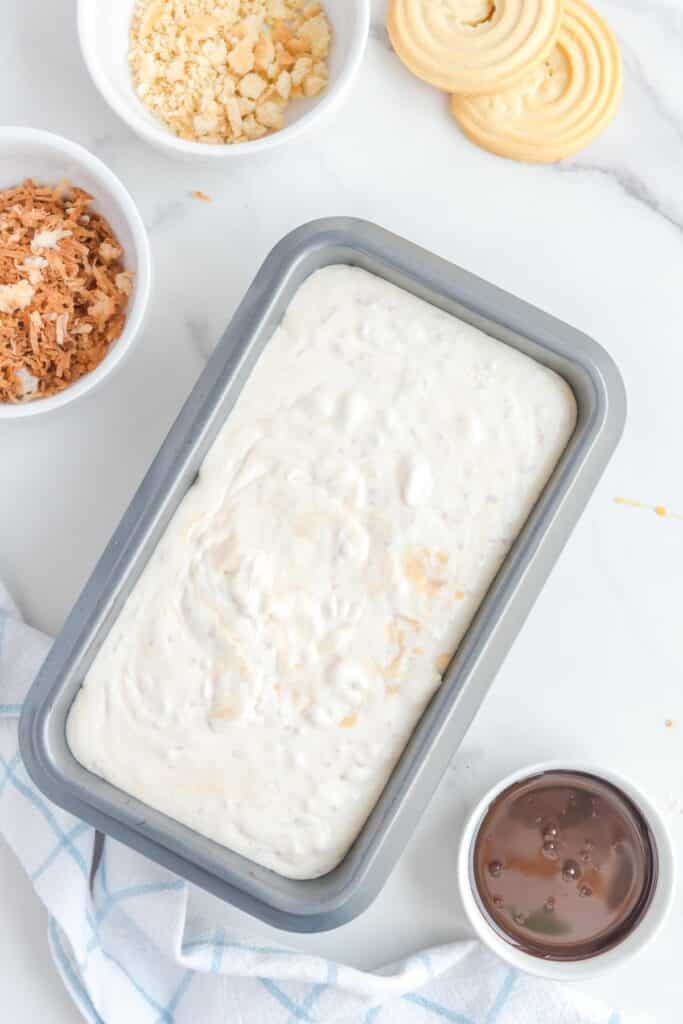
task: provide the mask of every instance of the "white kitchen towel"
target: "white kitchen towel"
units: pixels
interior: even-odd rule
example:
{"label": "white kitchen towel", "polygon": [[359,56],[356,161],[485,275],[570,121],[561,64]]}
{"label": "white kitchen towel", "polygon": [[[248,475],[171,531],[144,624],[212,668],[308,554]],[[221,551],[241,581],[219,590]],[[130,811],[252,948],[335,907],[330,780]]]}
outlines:
{"label": "white kitchen towel", "polygon": [[94,830],[47,801],[30,782],[17,749],[17,722],[24,696],[50,645],[48,638],[24,624],[12,600],[0,584],[0,831],[14,850],[49,913],[49,940],[54,960],[71,995],[87,1021],[97,1024],[292,1024],[299,1022],[337,1022],[341,1024],[414,1024],[443,1021],[453,1024],[622,1024],[634,1020],[595,1003],[575,990],[536,980],[509,968],[474,942],[456,942],[422,951],[397,963],[367,972],[274,944],[259,944],[188,915],[189,884],[107,837],[94,878],[90,879],[95,840]]}

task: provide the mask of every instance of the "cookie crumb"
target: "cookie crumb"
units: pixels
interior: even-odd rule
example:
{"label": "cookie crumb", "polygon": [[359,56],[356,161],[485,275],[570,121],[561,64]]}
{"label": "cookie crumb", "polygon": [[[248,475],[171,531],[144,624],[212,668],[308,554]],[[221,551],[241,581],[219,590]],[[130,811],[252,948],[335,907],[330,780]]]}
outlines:
{"label": "cookie crumb", "polygon": [[128,61],[136,95],[149,111],[179,138],[207,144],[231,144],[252,141],[284,127],[284,112],[293,98],[314,98],[328,86],[327,59],[331,42],[331,26],[320,4],[301,0],[138,0],[130,29]]}

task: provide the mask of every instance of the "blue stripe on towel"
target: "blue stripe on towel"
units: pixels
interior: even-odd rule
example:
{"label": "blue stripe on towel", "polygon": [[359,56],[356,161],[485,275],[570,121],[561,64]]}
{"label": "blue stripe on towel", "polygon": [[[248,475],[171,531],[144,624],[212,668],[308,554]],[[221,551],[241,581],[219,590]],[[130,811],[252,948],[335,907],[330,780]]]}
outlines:
{"label": "blue stripe on towel", "polygon": [[[216,945],[221,945],[224,950],[237,950],[264,956],[274,955],[291,956],[293,951],[285,948],[260,946],[245,943],[231,942],[226,942],[218,938],[213,940],[209,939],[203,939],[191,940],[184,943],[181,952],[186,953],[203,946],[207,946],[212,947]],[[310,959],[317,959],[311,956]]]}
{"label": "blue stripe on towel", "polygon": [[187,970],[170,1001],[165,1009],[160,1015],[156,1024],[163,1024],[164,1020],[172,1022],[174,1018],[175,1011],[182,997],[189,986],[194,976],[193,970]]}
{"label": "blue stripe on towel", "polygon": [[17,754],[6,768],[6,777],[15,787],[42,815],[51,827],[60,842],[59,849],[64,848],[72,857],[86,878],[88,877],[88,868],[81,852],[73,844],[67,835],[61,828],[53,813],[46,802],[39,797],[36,792],[18,778],[15,773],[15,768],[20,759]]}
{"label": "blue stripe on towel", "polygon": [[167,1010],[150,995],[123,964],[115,957],[103,947],[101,947],[101,954],[120,971],[138,993],[159,1015],[159,1019],[169,1024],[174,1024]]}
{"label": "blue stripe on towel", "polygon": [[512,969],[508,973],[495,1001],[486,1018],[486,1024],[494,1024],[499,1017],[509,998],[519,973],[516,969]]}
{"label": "blue stripe on towel", "polygon": [[213,954],[211,967],[211,971],[216,974],[220,973],[225,946],[225,933],[224,929],[219,929],[216,935],[216,939],[213,943]]}
{"label": "blue stripe on towel", "polygon": [[73,841],[80,837],[84,832],[88,831],[89,826],[81,822],[68,833],[64,837],[35,871],[29,876],[31,881],[35,883],[59,856],[63,849]]}
{"label": "blue stripe on towel", "polygon": [[18,717],[20,715],[22,708],[22,704],[0,704],[0,716]]}
{"label": "blue stripe on towel", "polygon": [[181,879],[174,882],[164,882],[140,884],[117,892],[108,894],[103,905],[96,912],[96,919],[100,924],[113,908],[118,904],[130,898],[181,889],[187,884]]}
{"label": "blue stripe on towel", "polygon": [[362,1024],[374,1024],[378,1016],[382,1009],[382,1005],[377,1005],[369,1009],[365,1018]]}
{"label": "blue stripe on towel", "polygon": [[2,777],[0,781],[0,798],[2,795],[6,785],[10,778],[10,774],[19,762],[20,758],[18,752],[10,761],[9,763],[5,761],[3,757],[0,754],[0,763],[4,769]]}
{"label": "blue stripe on towel", "polygon": [[270,979],[264,978],[259,979],[265,989],[283,1006],[290,1012],[296,1020],[310,1021],[310,1017],[298,1006],[273,982]]}
{"label": "blue stripe on towel", "polygon": [[413,993],[410,993],[403,996],[403,1000],[419,1006],[444,1020],[451,1022],[451,1024],[474,1024],[471,1020],[463,1015],[451,1010],[425,998]]}
{"label": "blue stripe on towel", "polygon": [[[310,1019],[310,1011],[318,1000],[329,986],[334,985],[337,979],[337,965],[331,962],[327,966],[327,977],[326,982],[314,985],[302,1005],[298,1008],[300,1012],[304,1014],[304,1019]],[[287,1024],[294,1024],[294,1021],[302,1018],[293,1016]]]}
{"label": "blue stripe on towel", "polygon": [[97,1012],[81,980],[76,973],[61,943],[55,919],[50,915],[48,928],[51,948],[66,984],[70,988],[75,1001],[92,1024],[105,1024]]}

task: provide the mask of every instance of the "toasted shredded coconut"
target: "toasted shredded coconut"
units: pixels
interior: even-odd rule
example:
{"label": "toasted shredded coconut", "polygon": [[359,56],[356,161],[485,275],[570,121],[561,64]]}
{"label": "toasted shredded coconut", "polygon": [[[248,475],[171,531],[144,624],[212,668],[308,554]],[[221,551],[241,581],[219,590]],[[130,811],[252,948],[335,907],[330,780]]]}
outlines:
{"label": "toasted shredded coconut", "polygon": [[331,40],[330,24],[320,4],[301,0],[138,0],[130,31],[129,62],[136,94],[149,110],[176,135],[188,140],[214,144],[238,143],[256,139],[283,127],[285,110],[293,99],[315,97],[326,87],[328,78],[327,59]]}
{"label": "toasted shredded coconut", "polygon": [[122,332],[128,298],[132,291],[132,274],[123,270],[123,251],[105,218],[91,208],[92,195],[63,181],[55,187],[38,185],[29,179],[21,185],[0,192],[0,402],[25,402],[57,393],[97,366]]}
{"label": "toasted shredded coconut", "polygon": [[34,289],[28,281],[19,281],[19,282],[8,284],[0,284],[0,313],[11,314],[24,309],[29,306],[33,298],[34,293]]}
{"label": "toasted shredded coconut", "polygon": [[36,253],[46,249],[55,249],[59,241],[66,237],[70,237],[72,233],[70,230],[53,229],[36,232],[31,242],[31,250]]}

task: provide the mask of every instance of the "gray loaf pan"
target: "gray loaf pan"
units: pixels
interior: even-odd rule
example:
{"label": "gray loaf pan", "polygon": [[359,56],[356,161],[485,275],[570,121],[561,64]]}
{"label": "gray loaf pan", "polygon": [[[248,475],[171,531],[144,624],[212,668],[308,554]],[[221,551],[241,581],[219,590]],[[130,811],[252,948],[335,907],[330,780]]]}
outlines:
{"label": "gray loaf pan", "polygon": [[[52,648],[26,700],[20,724],[20,751],[33,782],[56,804],[228,902],[282,930],[312,932],[334,928],[358,915],[377,895],[397,861],[598,480],[621,434],[627,408],[622,380],[611,358],[592,340],[567,325],[436,256],[372,224],[351,218],[319,220],[298,228],[277,244],[262,266],[162,446]],[[206,453],[234,405],[244,383],[302,281],[319,268],[340,262],[359,266],[434,304],[557,371],[570,384],[578,404],[578,423],[563,456],[499,572],[446,673],[443,684],[428,705],[375,808],[342,863],[327,875],[313,880],[290,880],[258,865],[165,816],[84,769],[71,754],[64,735],[68,712],[88,668],[181,500],[193,482]]]}

